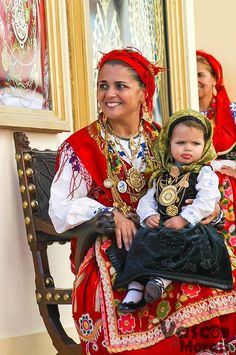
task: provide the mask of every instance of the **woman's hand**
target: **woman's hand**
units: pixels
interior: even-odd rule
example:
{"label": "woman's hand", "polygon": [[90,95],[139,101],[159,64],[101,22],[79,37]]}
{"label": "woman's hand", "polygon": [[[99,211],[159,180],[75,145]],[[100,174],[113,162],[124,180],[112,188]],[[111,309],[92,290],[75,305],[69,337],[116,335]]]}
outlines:
{"label": "woman's hand", "polygon": [[132,221],[116,210],[113,211],[115,223],[115,234],[118,248],[122,249],[122,243],[127,251],[128,251],[133,241],[135,233],[136,233],[137,229],[135,225]]}
{"label": "woman's hand", "polygon": [[[215,208],[214,212],[207,217],[202,220],[201,223],[202,224],[206,225],[209,224],[218,217],[220,216],[221,211],[220,207],[218,203],[217,202]],[[188,205],[191,205],[193,203],[193,199],[188,199],[184,202]]]}
{"label": "woman's hand", "polygon": [[221,211],[220,207],[218,203],[217,202],[215,208],[214,212],[207,217],[202,220],[201,223],[201,224],[206,225],[210,223],[214,220],[218,218],[221,212]]}
{"label": "woman's hand", "polygon": [[218,171],[222,174],[224,174],[233,178],[236,179],[236,169],[231,168],[233,167],[226,166],[222,166],[220,170]]}
{"label": "woman's hand", "polygon": [[146,218],[145,221],[144,220],[146,226],[150,228],[154,228],[159,227],[160,221],[160,215],[158,214],[154,214],[156,215],[152,215]]}

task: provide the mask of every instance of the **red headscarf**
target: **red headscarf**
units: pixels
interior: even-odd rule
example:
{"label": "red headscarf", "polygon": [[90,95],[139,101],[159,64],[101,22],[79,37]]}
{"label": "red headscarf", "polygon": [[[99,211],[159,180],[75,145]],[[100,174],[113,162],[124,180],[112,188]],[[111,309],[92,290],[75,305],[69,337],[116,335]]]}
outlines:
{"label": "red headscarf", "polygon": [[111,60],[118,60],[126,63],[134,69],[137,73],[142,81],[145,85],[146,89],[146,98],[145,100],[149,111],[152,115],[153,107],[153,97],[155,90],[155,81],[154,77],[158,74],[158,72],[165,69],[161,68],[152,63],[146,58],[138,51],[130,47],[126,48],[121,50],[113,50],[108,53],[103,55],[103,56],[98,63],[97,68],[101,69],[103,65],[107,62]]}
{"label": "red headscarf", "polygon": [[236,139],[236,130],[235,125],[232,114],[230,110],[230,101],[223,83],[223,73],[221,64],[211,55],[201,50],[196,51],[197,56],[203,57],[208,61],[212,68],[215,74],[216,78],[216,85],[215,87],[217,91],[216,100],[216,113],[214,133],[213,139],[213,143],[217,153],[220,155],[228,151],[235,145]]}

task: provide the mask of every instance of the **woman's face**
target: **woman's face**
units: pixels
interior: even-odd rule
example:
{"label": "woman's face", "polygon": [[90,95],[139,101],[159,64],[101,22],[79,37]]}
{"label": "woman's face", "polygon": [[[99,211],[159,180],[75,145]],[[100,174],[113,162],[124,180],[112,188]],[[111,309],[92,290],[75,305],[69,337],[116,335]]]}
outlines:
{"label": "woman's face", "polygon": [[215,79],[212,75],[208,69],[203,63],[197,62],[197,66],[198,84],[198,93],[199,99],[207,98],[211,99],[213,94],[213,89],[216,84],[216,80]]}
{"label": "woman's face", "polygon": [[120,64],[111,65],[109,64],[104,64],[99,73],[97,84],[97,99],[100,107],[104,114],[106,114],[109,119],[114,120],[120,120],[129,122],[133,119],[136,120],[139,116],[140,106],[144,101],[145,98],[144,89],[140,87],[138,82],[134,78],[128,68]]}
{"label": "woman's face", "polygon": [[183,165],[190,164],[200,159],[202,155],[205,144],[204,138],[203,131],[197,128],[187,126],[182,123],[180,123],[175,126],[170,140],[170,146],[171,154],[175,161]]}

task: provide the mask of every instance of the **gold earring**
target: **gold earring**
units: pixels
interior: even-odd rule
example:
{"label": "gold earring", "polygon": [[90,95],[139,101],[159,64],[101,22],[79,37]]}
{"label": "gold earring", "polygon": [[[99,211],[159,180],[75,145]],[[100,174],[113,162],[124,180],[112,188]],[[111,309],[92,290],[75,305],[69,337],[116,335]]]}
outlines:
{"label": "gold earring", "polygon": [[217,95],[217,91],[215,85],[213,85],[212,88],[212,92],[213,96],[216,96]]}
{"label": "gold earring", "polygon": [[150,112],[147,106],[146,101],[142,104],[142,118],[147,121],[150,122],[152,121],[152,116],[151,118]]}
{"label": "gold earring", "polygon": [[100,111],[100,113],[98,115],[98,119],[101,123],[102,121],[102,124],[106,124],[107,120],[107,116],[104,112]]}
{"label": "gold earring", "polygon": [[102,111],[100,107],[98,101],[97,104],[97,116],[99,117],[102,112]]}

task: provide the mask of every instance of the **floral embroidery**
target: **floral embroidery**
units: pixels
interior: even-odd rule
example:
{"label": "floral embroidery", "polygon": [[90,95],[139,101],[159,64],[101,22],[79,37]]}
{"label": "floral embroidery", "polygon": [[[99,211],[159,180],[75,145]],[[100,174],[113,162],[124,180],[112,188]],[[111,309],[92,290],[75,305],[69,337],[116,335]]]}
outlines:
{"label": "floral embroidery", "polygon": [[80,169],[80,165],[81,167],[80,161],[79,161],[77,156],[70,146],[69,145],[68,143],[68,151],[71,150],[71,155],[69,161],[69,162],[72,166],[74,171],[78,171],[79,173]]}
{"label": "floral embroidery", "polygon": [[122,332],[123,333],[131,333],[135,327],[135,318],[129,313],[125,314],[123,314],[118,320],[118,327]]}
{"label": "floral embroidery", "polygon": [[197,296],[198,296],[199,292],[201,291],[201,287],[199,285],[187,284],[185,284],[185,283],[181,285],[181,289],[183,292],[183,294],[191,298],[193,298]]}
{"label": "floral embroidery", "polygon": [[228,178],[226,178],[223,183],[223,187],[224,191],[223,190],[224,196],[225,197],[228,199],[233,200],[233,190],[230,182]]}
{"label": "floral embroidery", "polygon": [[83,314],[79,319],[80,329],[83,335],[87,336],[91,334],[92,333],[94,328],[93,324],[93,320],[90,318],[89,314]]}
{"label": "floral embroidery", "polygon": [[229,233],[230,231],[230,235],[232,235],[229,240],[231,245],[234,247],[236,247],[236,240],[235,231],[235,227],[233,224],[231,227],[230,225]]}
{"label": "floral embroidery", "polygon": [[228,344],[227,342],[226,347],[229,352],[230,353],[235,354],[236,352],[236,335],[233,340],[231,340]]}
{"label": "floral embroidery", "polygon": [[75,320],[75,324],[80,338],[81,339],[87,342],[95,344],[100,334],[102,326],[102,320],[98,319],[95,323],[88,313],[84,314],[82,314],[82,316],[77,320]]}
{"label": "floral embroidery", "polygon": [[163,319],[168,315],[171,309],[170,304],[170,302],[166,301],[161,301],[158,306],[156,313],[157,313],[158,318],[162,320]]}

